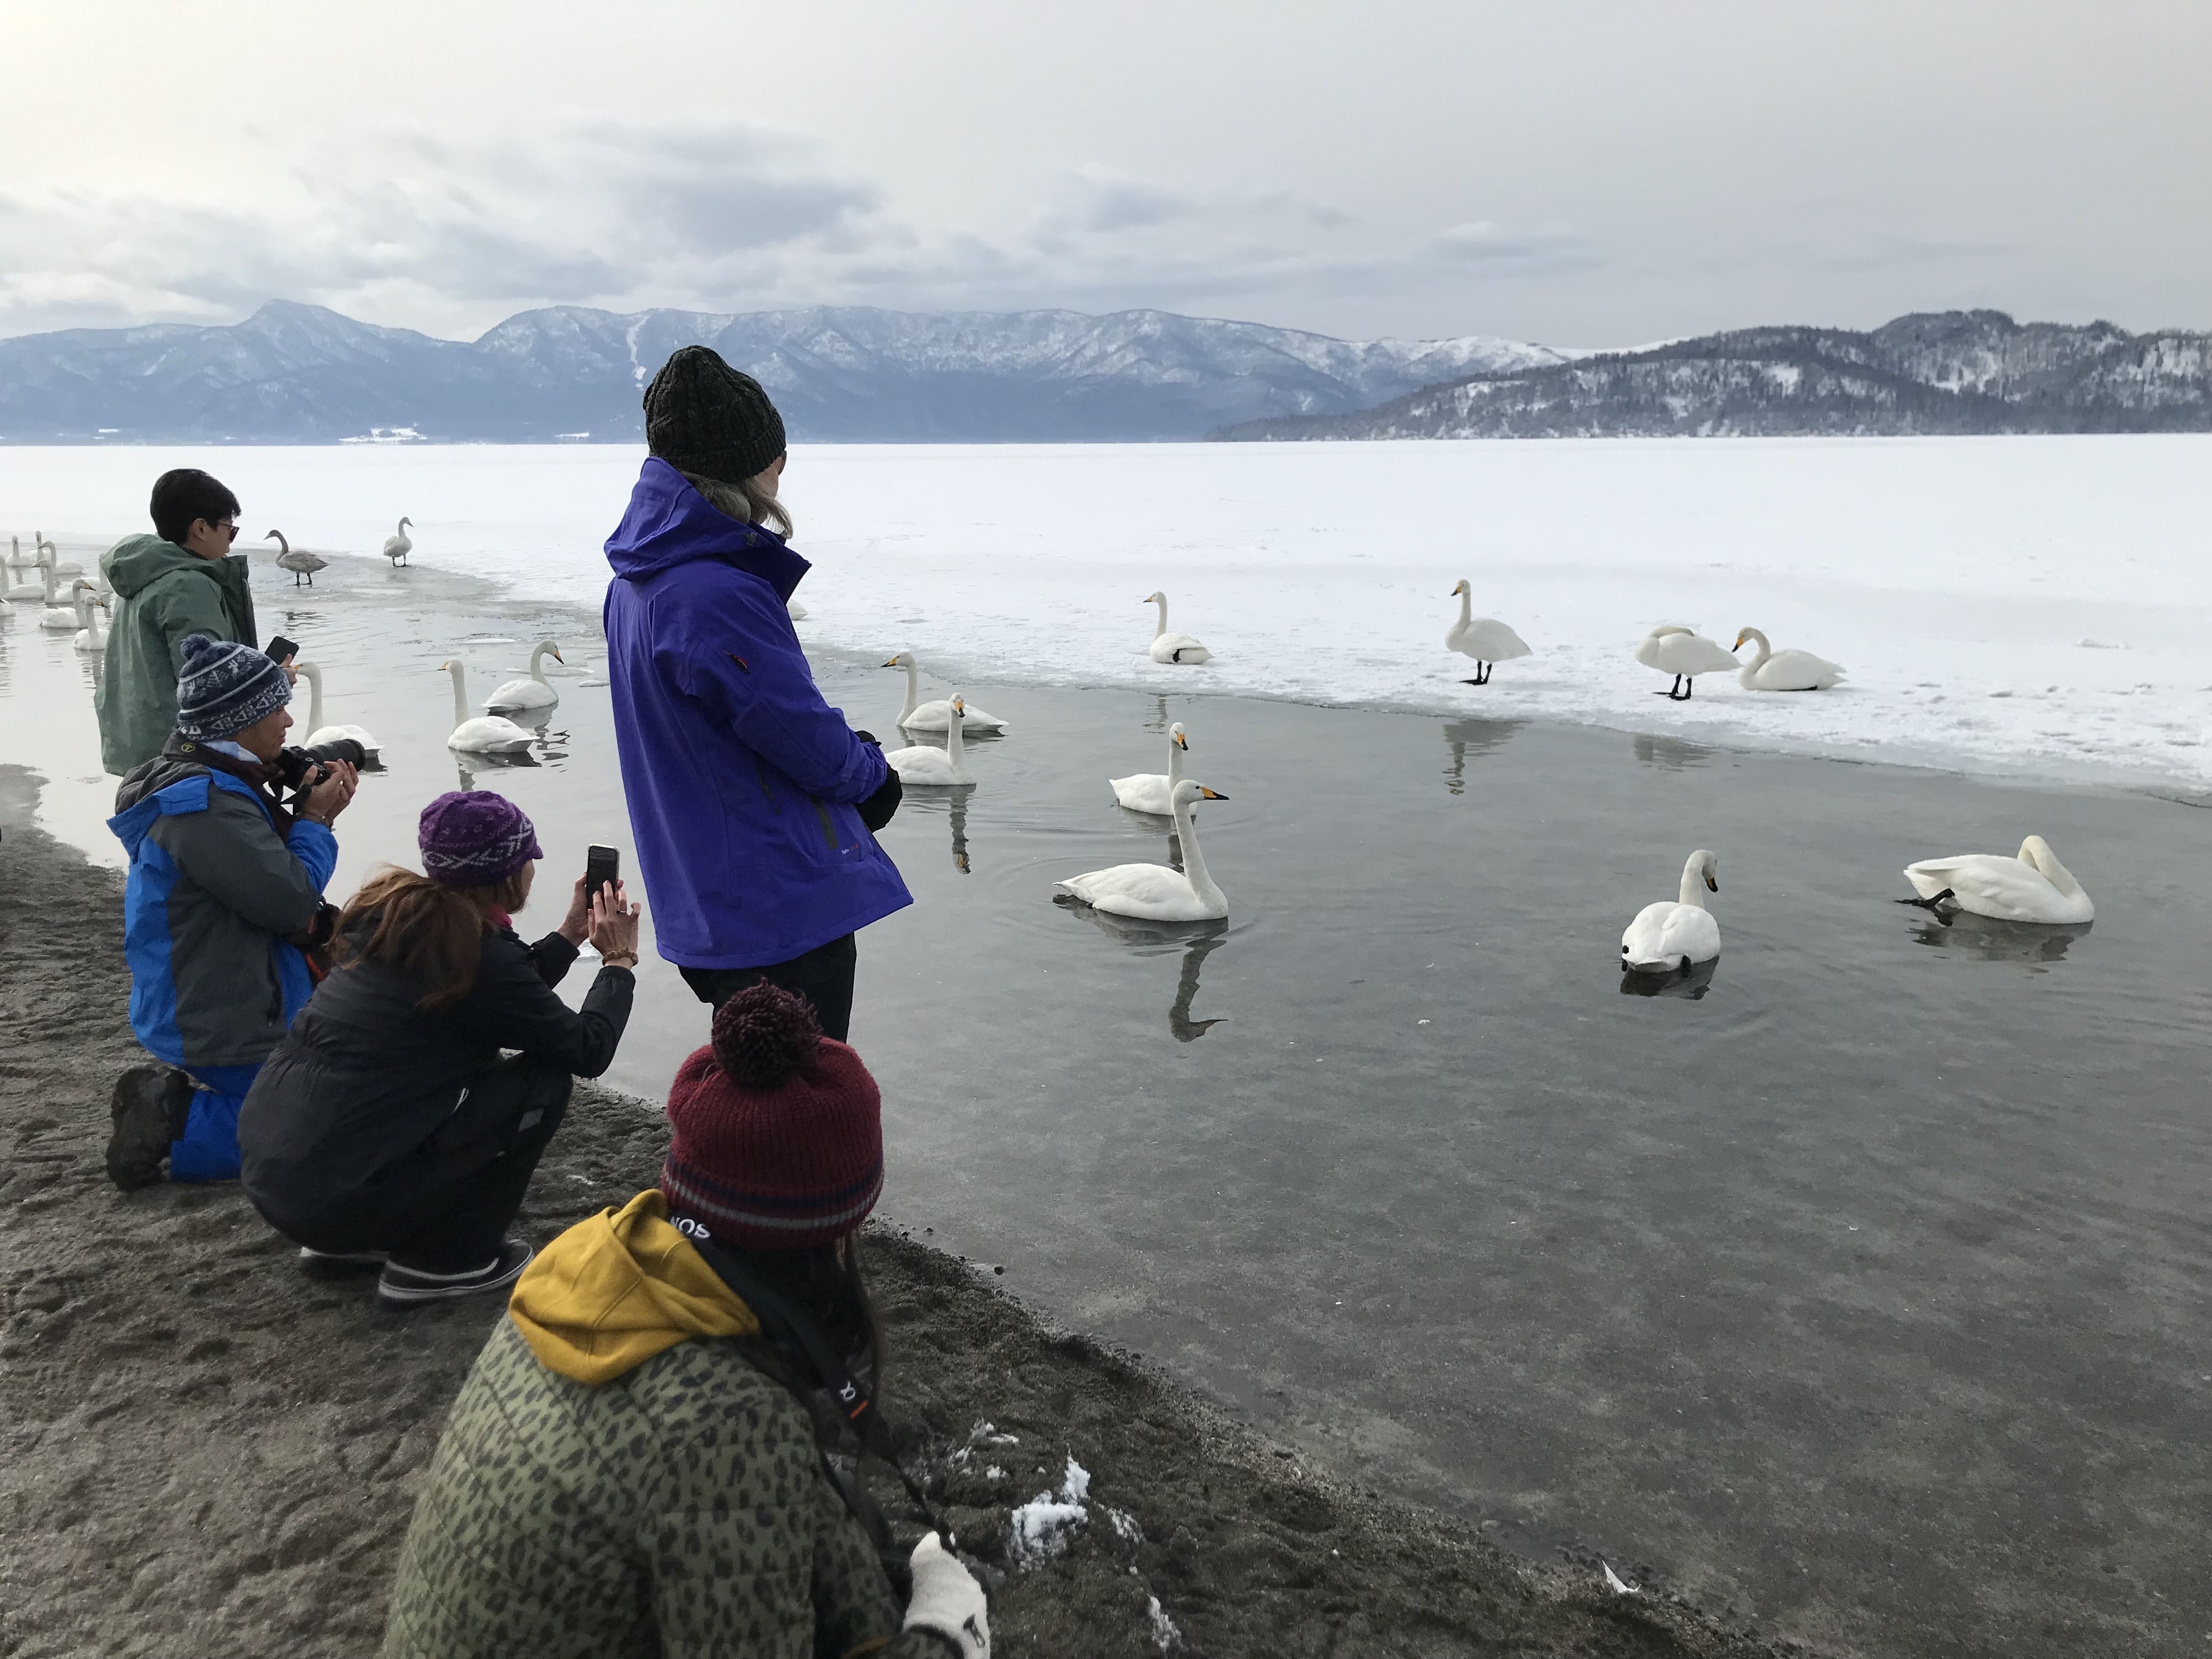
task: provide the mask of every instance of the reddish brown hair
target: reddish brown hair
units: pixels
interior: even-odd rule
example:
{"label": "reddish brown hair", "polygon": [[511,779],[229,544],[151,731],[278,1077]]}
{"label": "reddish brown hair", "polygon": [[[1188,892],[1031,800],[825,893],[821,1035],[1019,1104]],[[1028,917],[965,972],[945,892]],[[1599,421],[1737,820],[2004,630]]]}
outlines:
{"label": "reddish brown hair", "polygon": [[523,901],[527,868],[489,887],[456,890],[403,868],[386,866],[374,872],[345,906],[337,926],[332,957],[341,968],[368,962],[426,986],[416,1006],[426,1012],[449,1007],[465,998],[473,988],[481,959],[483,938],[490,910],[512,911]]}

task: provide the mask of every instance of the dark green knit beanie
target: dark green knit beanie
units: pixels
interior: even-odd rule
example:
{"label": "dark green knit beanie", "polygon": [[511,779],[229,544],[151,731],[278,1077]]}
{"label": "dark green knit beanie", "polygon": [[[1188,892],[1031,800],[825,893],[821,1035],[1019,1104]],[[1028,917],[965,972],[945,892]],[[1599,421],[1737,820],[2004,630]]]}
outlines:
{"label": "dark green knit beanie", "polygon": [[646,392],[643,402],[649,452],[682,471],[737,485],[761,472],[787,450],[783,420],[757,380],[728,366],[714,350],[695,344],[678,349],[666,361]]}

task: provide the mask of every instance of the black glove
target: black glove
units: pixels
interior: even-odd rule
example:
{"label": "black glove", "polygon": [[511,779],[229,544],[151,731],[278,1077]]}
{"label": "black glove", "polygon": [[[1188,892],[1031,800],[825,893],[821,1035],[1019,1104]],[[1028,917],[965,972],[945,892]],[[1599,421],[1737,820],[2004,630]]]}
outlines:
{"label": "black glove", "polygon": [[902,799],[902,787],[897,772],[887,769],[884,781],[876,792],[857,805],[856,810],[863,823],[872,835],[890,823]]}

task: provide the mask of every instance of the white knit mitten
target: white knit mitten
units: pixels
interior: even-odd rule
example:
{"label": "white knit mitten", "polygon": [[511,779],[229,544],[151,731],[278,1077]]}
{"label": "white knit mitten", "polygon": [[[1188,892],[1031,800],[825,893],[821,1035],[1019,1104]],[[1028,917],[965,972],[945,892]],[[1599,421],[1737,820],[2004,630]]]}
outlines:
{"label": "white knit mitten", "polygon": [[964,1659],[989,1659],[990,1643],[986,1597],[982,1589],[966,1566],[944,1548],[938,1533],[926,1533],[910,1556],[913,1590],[903,1621],[904,1630],[926,1629],[942,1635],[957,1644]]}

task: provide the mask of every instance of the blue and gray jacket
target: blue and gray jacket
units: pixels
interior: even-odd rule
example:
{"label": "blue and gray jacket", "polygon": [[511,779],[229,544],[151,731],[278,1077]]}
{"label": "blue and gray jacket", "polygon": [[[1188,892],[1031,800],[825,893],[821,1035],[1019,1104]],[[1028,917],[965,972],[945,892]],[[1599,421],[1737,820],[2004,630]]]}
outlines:
{"label": "blue and gray jacket", "polygon": [[107,822],[131,856],[125,900],[125,951],[132,978],[131,1022],[141,1044],[162,1061],[190,1068],[258,1065],[274,1049],[313,988],[302,951],[285,940],[313,923],[336,862],[337,846],[329,828],[301,818],[280,831],[272,805],[252,784],[230,769],[238,763],[173,734],[160,755],[130,771],[118,787],[116,815]]}

